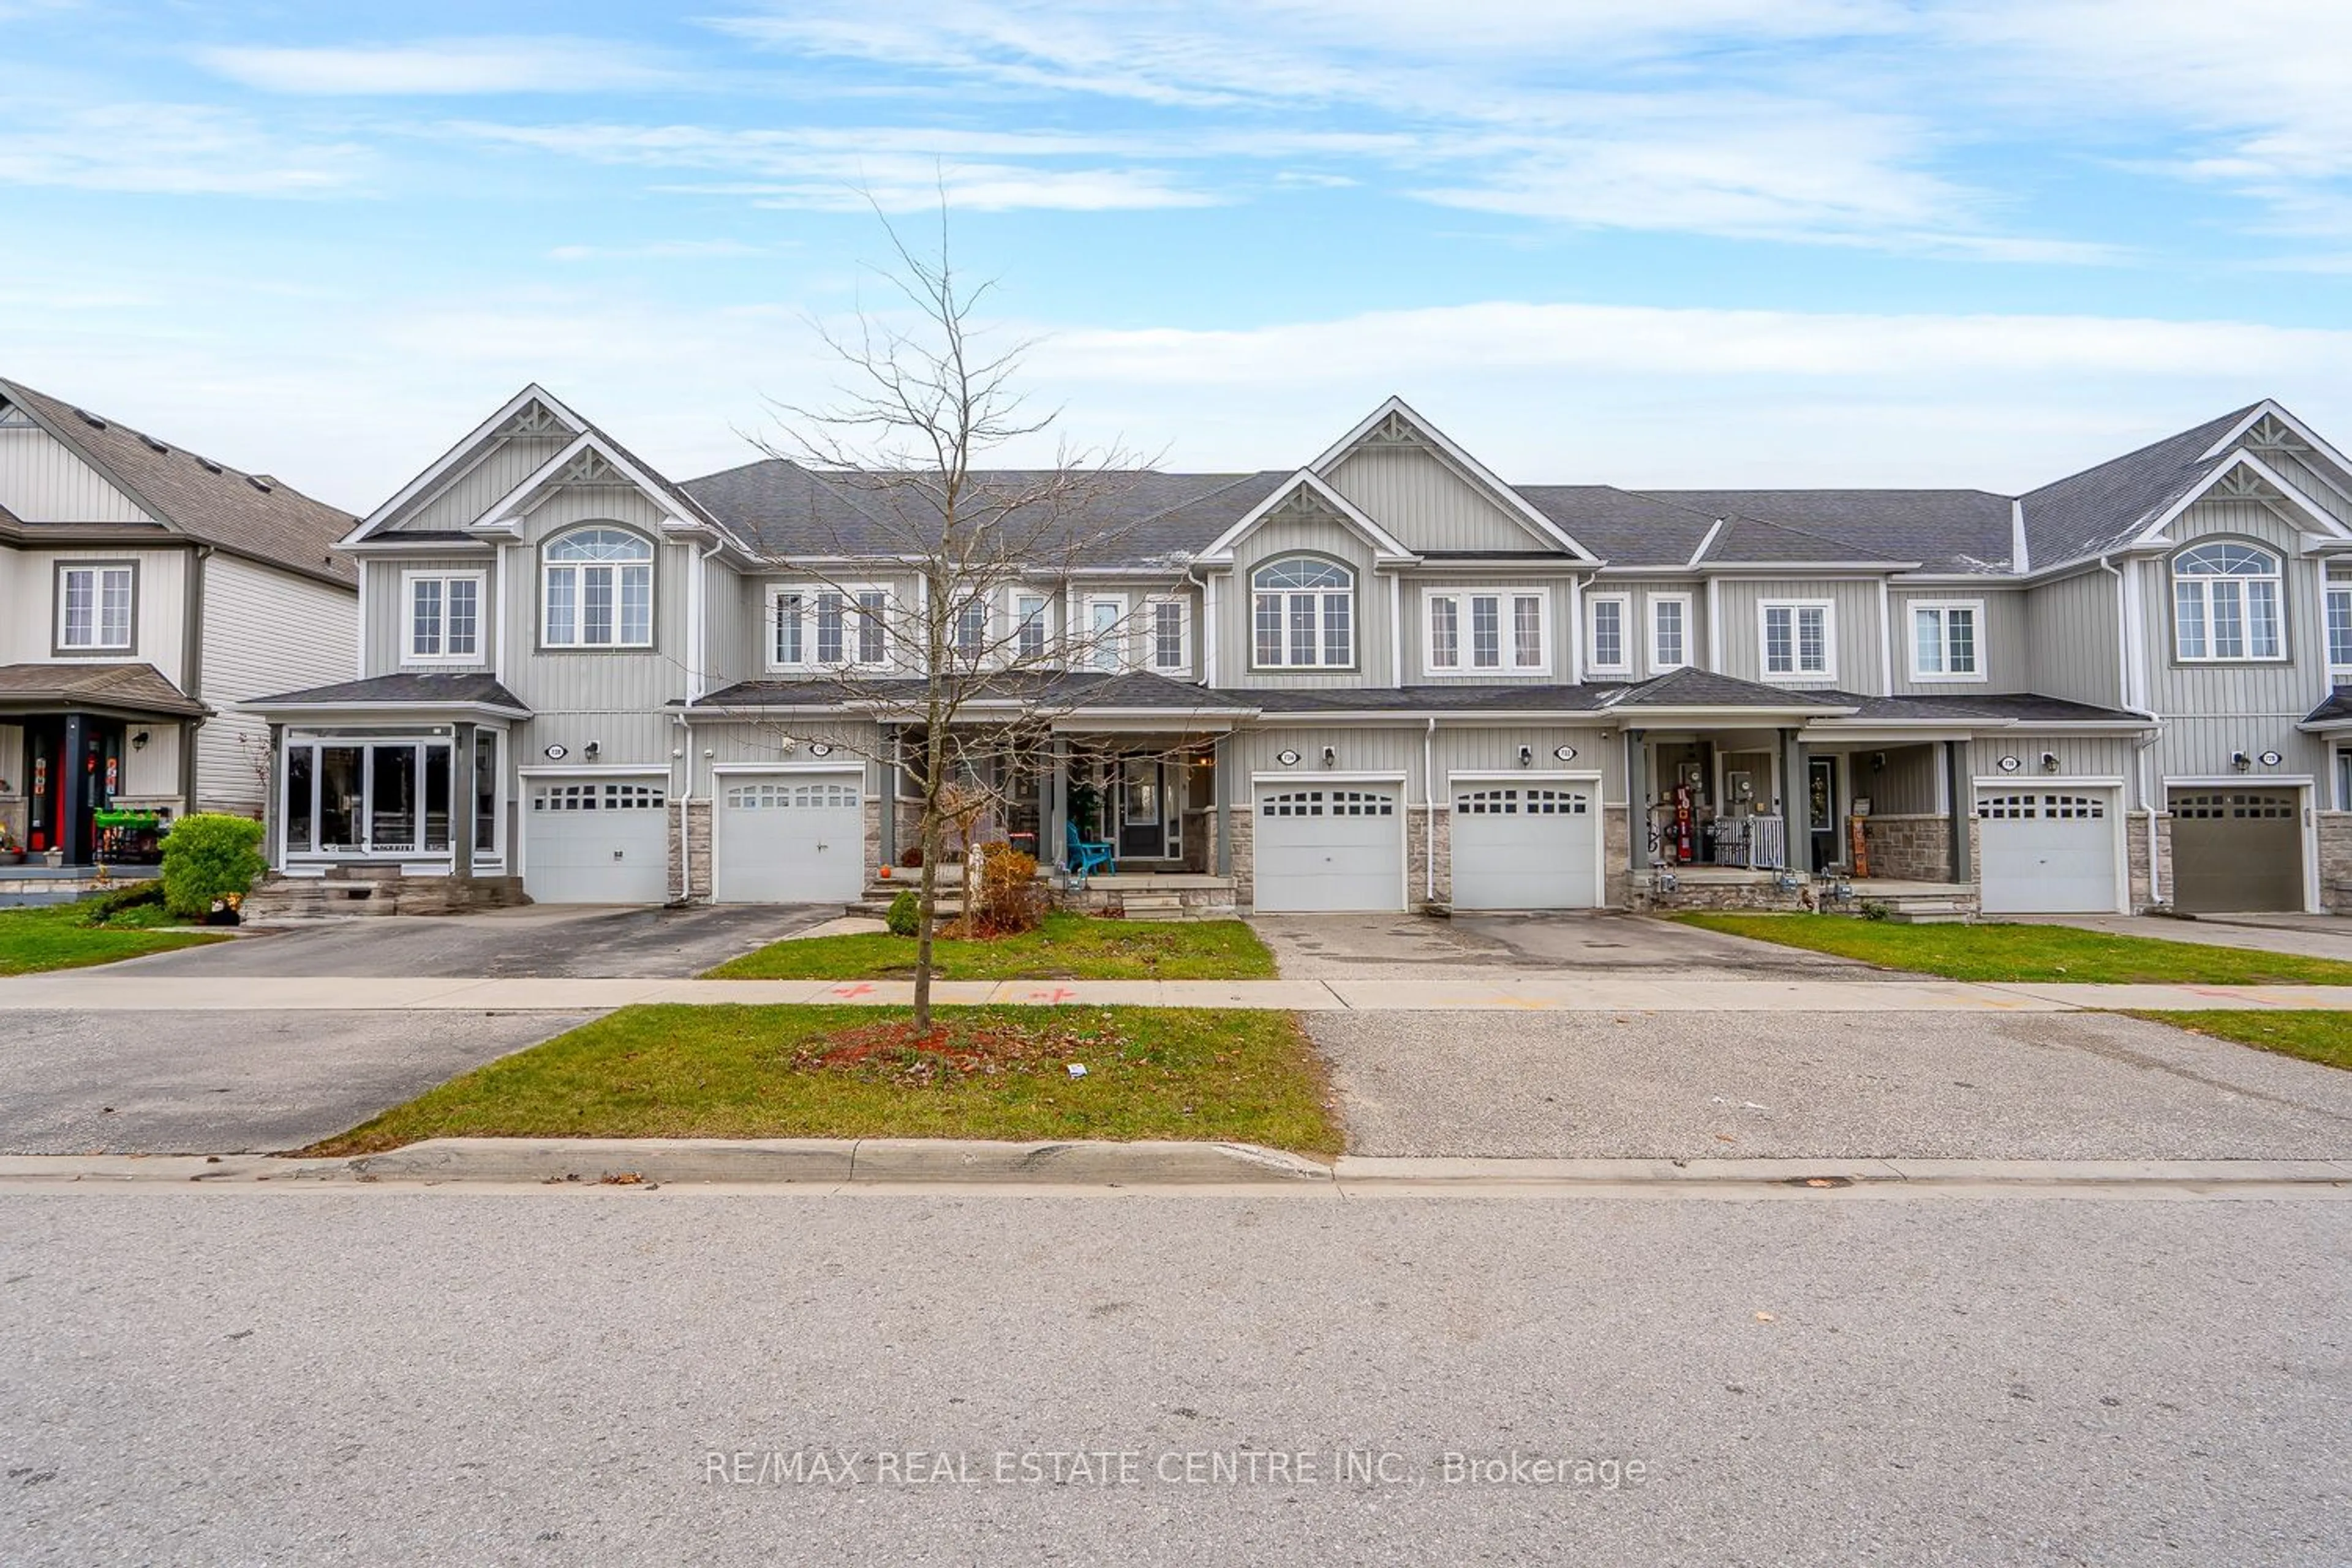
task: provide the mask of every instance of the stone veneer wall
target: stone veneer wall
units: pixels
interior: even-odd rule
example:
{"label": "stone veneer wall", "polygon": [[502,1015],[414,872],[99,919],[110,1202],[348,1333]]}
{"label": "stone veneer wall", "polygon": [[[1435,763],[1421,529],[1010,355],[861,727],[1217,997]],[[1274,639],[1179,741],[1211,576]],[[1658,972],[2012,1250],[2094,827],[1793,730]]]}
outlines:
{"label": "stone veneer wall", "polygon": [[[1451,903],[1451,807],[1414,805],[1408,807],[1407,856],[1407,906],[1413,909]],[[1428,873],[1433,858],[1435,863],[1433,885]]]}
{"label": "stone veneer wall", "polygon": [[1227,815],[1233,842],[1231,872],[1237,903],[1245,908],[1254,906],[1254,847],[1255,816],[1253,805],[1238,804],[1230,806]]}
{"label": "stone veneer wall", "polygon": [[1895,879],[1941,882],[1950,880],[1949,818],[1936,814],[1892,814],[1864,818],[1870,877]]}
{"label": "stone veneer wall", "polygon": [[1604,806],[1602,853],[1605,858],[1604,878],[1604,902],[1609,908],[1631,909],[1633,877],[1630,865],[1630,820],[1628,808],[1623,805]]}
{"label": "stone veneer wall", "polygon": [[[2160,906],[2151,896],[2148,857],[2147,813],[2145,809],[2126,812],[2126,826],[2128,894],[2131,906],[2136,912]],[[2159,868],[2163,874],[2163,897],[2160,907],[2168,907],[2172,900],[2171,815],[2168,812],[2157,816],[2157,837]],[[2322,827],[2323,882],[2325,879],[2325,826]]]}
{"label": "stone veneer wall", "polygon": [[2352,910],[2352,812],[2322,811],[2317,814],[2320,903],[2330,910]]}

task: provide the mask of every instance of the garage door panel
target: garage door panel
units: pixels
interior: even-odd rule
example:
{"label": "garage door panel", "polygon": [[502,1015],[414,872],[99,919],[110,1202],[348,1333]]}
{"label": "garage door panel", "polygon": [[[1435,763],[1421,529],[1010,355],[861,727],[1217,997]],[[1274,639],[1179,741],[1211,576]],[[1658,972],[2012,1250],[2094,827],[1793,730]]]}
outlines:
{"label": "garage door panel", "polygon": [[1266,912],[1386,910],[1402,909],[1402,793],[1392,785],[1327,786],[1262,789],[1258,795],[1254,850],[1254,906]]}
{"label": "garage door panel", "polygon": [[863,889],[866,855],[862,772],[817,776],[785,774],[729,777],[719,789],[716,807],[712,897],[719,902],[826,902],[854,900]]}
{"label": "garage door panel", "polygon": [[2174,907],[2188,913],[2301,910],[2305,904],[2300,793],[2292,789],[2199,789],[2173,791],[2169,795]]}
{"label": "garage door panel", "polygon": [[1465,784],[1454,789],[1450,829],[1452,901],[1455,908],[1507,910],[1591,907],[1594,903],[1597,804],[1592,786],[1581,784],[1531,785],[1496,784]]}
{"label": "garage door panel", "polygon": [[1980,794],[1978,802],[1981,906],[1986,913],[2066,913],[2113,912],[2116,907],[2116,799],[2112,790],[2047,788]]}
{"label": "garage door panel", "polygon": [[668,819],[664,784],[657,781],[581,778],[528,780],[524,855],[526,890],[535,901],[551,903],[661,903],[668,897]]}

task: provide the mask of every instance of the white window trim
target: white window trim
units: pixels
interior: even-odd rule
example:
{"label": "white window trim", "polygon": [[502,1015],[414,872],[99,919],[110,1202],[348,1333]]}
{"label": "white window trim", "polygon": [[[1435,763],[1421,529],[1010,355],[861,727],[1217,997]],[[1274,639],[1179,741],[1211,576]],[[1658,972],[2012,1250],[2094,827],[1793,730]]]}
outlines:
{"label": "white window trim", "polygon": [[[1003,620],[1001,608],[992,594],[983,593],[952,600],[946,626],[948,649],[960,668],[983,668],[1004,661],[997,642]],[[966,610],[976,604],[982,613],[978,648],[968,651],[961,646],[961,618]]]}
{"label": "white window trim", "polygon": [[[1494,679],[1549,677],[1555,666],[1552,590],[1541,584],[1493,584],[1426,586],[1423,588],[1419,640],[1423,675],[1442,677],[1473,676]],[[1498,650],[1504,662],[1486,668],[1473,663],[1470,599],[1479,596],[1495,596],[1501,600]],[[1511,660],[1515,651],[1516,613],[1512,601],[1521,597],[1534,597],[1538,602],[1538,661],[1524,667]],[[1456,663],[1443,666],[1434,662],[1433,605],[1443,599],[1456,603]]]}
{"label": "white window trim", "polygon": [[[843,584],[811,581],[770,583],[764,595],[765,609],[762,621],[763,658],[768,671],[794,673],[846,669],[878,669],[889,667],[893,637],[890,622],[895,602],[887,584],[876,583]],[[844,659],[828,663],[817,659],[817,597],[836,592],[845,599]],[[857,643],[857,599],[869,592],[884,595],[882,658],[866,662],[854,657]],[[776,658],[776,636],[780,602],[788,595],[798,595],[803,600],[803,660],[788,664]]]}
{"label": "white window trim", "polygon": [[[1292,551],[1252,564],[1244,579],[1248,598],[1248,647],[1251,670],[1273,673],[1360,670],[1367,651],[1360,572],[1348,563],[1310,551]],[[1310,559],[1339,568],[1348,578],[1345,588],[1260,588],[1255,582],[1258,572],[1297,557]],[[1297,595],[1311,595],[1317,599],[1315,660],[1304,661],[1290,658],[1289,599]],[[1257,641],[1257,598],[1263,594],[1276,595],[1283,600],[1282,658],[1270,664],[1260,660]],[[1349,658],[1337,663],[1328,660],[1328,618],[1323,601],[1331,596],[1344,596],[1348,603]]]}
{"label": "white window trim", "polygon": [[[2281,550],[2259,540],[2217,534],[2185,544],[2164,562],[2172,637],[2172,657],[2177,663],[2194,666],[2286,664],[2292,659],[2286,558]],[[2225,656],[2210,651],[2215,642],[2210,584],[2219,582],[2270,582],[2273,586],[2273,601],[2277,620],[2278,653],[2267,656],[2246,655]],[[2206,574],[2181,574],[2177,567],[2179,556],[2203,544],[2216,542],[2237,543],[2268,556],[2275,565],[2269,574],[2226,576]],[[2182,650],[2179,584],[2184,581],[2208,585],[2200,597],[2208,652],[2194,656]],[[2246,623],[2247,637],[2251,643],[2251,620]]]}
{"label": "white window trim", "polygon": [[[67,559],[60,562],[54,576],[57,602],[54,607],[53,641],[60,653],[69,656],[121,656],[135,653],[138,642],[140,604],[138,563],[120,561],[78,561]],[[91,575],[91,640],[80,644],[66,639],[69,577],[78,573]],[[103,641],[104,614],[104,577],[110,573],[121,573],[130,578],[129,617],[121,641]]]}
{"label": "white window trim", "polygon": [[[400,663],[404,666],[487,667],[489,638],[488,575],[485,571],[412,569],[402,572],[399,602],[402,616]],[[442,635],[445,649],[447,642],[447,583],[468,579],[476,584],[476,650],[467,654],[420,653],[415,647],[415,588],[419,583],[430,581],[443,583]]]}
{"label": "white window trim", "polygon": [[[1837,630],[1834,601],[1821,599],[1767,599],[1757,602],[1757,627],[1759,679],[1764,682],[1786,684],[1832,683],[1837,679]],[[1769,660],[1769,612],[1775,609],[1801,610],[1817,609],[1822,612],[1824,668],[1818,670],[1771,671]],[[1791,627],[1791,658],[1798,656],[1799,634],[1792,614]]]}
{"label": "white window trim", "polygon": [[[1675,593],[1653,593],[1646,596],[1644,620],[1646,640],[1644,651],[1652,676],[1691,667],[1694,635],[1694,595],[1686,592]],[[1682,613],[1682,658],[1675,661],[1664,660],[1659,657],[1659,606],[1669,603],[1680,605]]]}
{"label": "white window trim", "polygon": [[[1591,674],[1629,676],[1634,673],[1636,625],[1633,594],[1616,592],[1585,595],[1586,671]],[[1601,663],[1598,650],[1598,605],[1611,602],[1618,605],[1620,659],[1613,663]]]}
{"label": "white window trim", "polygon": [[2337,663],[2334,658],[2330,626],[2330,598],[2340,592],[2352,600],[2352,578],[2323,577],[2321,581],[2319,626],[2323,655],[2326,659],[2332,685],[2345,683],[2335,679],[2341,676],[2352,680],[2352,662]]}
{"label": "white window trim", "polygon": [[[1187,676],[1194,667],[1193,617],[1187,596],[1176,594],[1149,595],[1141,601],[1140,668],[1154,673]],[[1180,663],[1171,666],[1158,663],[1159,606],[1173,605],[1179,612],[1181,657]]]}
{"label": "white window trim", "polygon": [[[1127,595],[1120,594],[1089,594],[1081,598],[1081,630],[1075,639],[1073,668],[1103,673],[1135,668],[1134,630]],[[1116,607],[1118,614],[1108,633],[1098,635],[1095,622],[1095,608],[1107,605]],[[1106,647],[1110,654],[1108,659],[1104,658]]]}
{"label": "white window trim", "polygon": [[[537,645],[541,651],[559,653],[650,650],[656,647],[660,615],[659,547],[631,529],[609,523],[590,521],[565,528],[541,541],[535,552],[539,568]],[[551,582],[556,572],[570,572],[577,583],[587,570],[606,568],[614,571],[614,637],[607,642],[587,641],[585,593],[574,589],[572,639],[558,643],[550,637],[549,613]],[[649,552],[644,560],[558,561],[549,559],[548,551],[568,535],[602,530],[630,534],[646,545]],[[624,640],[619,635],[622,616],[621,573],[630,567],[643,567],[647,574],[646,635],[643,640]]]}
{"label": "white window trim", "polygon": [[[1013,664],[1043,665],[1055,662],[1055,617],[1058,595],[1047,587],[1014,584],[1007,592],[1004,610],[1006,629],[1005,659]],[[1034,654],[1025,652],[1020,644],[1024,619],[1020,602],[1024,598],[1035,599],[1039,605],[1040,647]]]}
{"label": "white window trim", "polygon": [[[1983,600],[1952,599],[1912,599],[1904,605],[1901,636],[1905,638],[1911,680],[1916,683],[1983,683],[1989,679],[1985,605]],[[1924,670],[1919,664],[1915,614],[1923,610],[1941,612],[1962,610],[1971,611],[1975,670],[1969,672]],[[1942,636],[1948,663],[1948,624],[1946,620]]]}

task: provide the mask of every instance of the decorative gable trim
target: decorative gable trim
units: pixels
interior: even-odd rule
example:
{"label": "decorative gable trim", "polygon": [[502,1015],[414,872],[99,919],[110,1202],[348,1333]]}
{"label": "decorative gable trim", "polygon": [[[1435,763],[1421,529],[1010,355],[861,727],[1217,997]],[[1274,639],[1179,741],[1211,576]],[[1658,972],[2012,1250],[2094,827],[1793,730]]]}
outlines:
{"label": "decorative gable trim", "polygon": [[2292,524],[2296,520],[2284,514],[2286,507],[2317,525],[2319,533],[2339,540],[2352,540],[2352,531],[2307,498],[2274,468],[2252,453],[2241,448],[2217,466],[2212,472],[2141,529],[2128,543],[2132,547],[2169,543],[2165,531],[2194,505],[2209,497],[2252,500],[2263,504]]}
{"label": "decorative gable trim", "polygon": [[576,435],[586,430],[586,423],[534,383],[529,384],[355,527],[341,543],[351,545],[377,533],[414,505],[425,501],[464,477],[500,440],[520,436]]}
{"label": "decorative gable trim", "polygon": [[1399,397],[1391,395],[1370,416],[1309,464],[1307,471],[1322,476],[1360,447],[1414,447],[1434,451],[1469,482],[1485,492],[1495,504],[1544,542],[1564,548],[1585,562],[1598,563],[1599,558],[1576,542],[1546,515]]}
{"label": "decorative gable trim", "polygon": [[2235,447],[2248,447],[2258,453],[2265,447],[2284,447],[2284,437],[2291,435],[2327,460],[2342,474],[2352,479],[2352,461],[2273,400],[2264,399],[2200,456],[2200,460],[2210,460]]}
{"label": "decorative gable trim", "polygon": [[1238,521],[1202,552],[1202,561],[1231,563],[1236,544],[1265,521],[1287,513],[1328,513],[1350,527],[1371,545],[1379,561],[1405,563],[1419,558],[1315,472],[1303,468]]}
{"label": "decorative gable trim", "polygon": [[661,514],[663,531],[677,529],[703,531],[707,526],[698,519],[686,516],[664,486],[594,430],[583,431],[492,506],[470,528],[481,533],[512,533],[545,495],[559,489],[587,487],[635,489]]}

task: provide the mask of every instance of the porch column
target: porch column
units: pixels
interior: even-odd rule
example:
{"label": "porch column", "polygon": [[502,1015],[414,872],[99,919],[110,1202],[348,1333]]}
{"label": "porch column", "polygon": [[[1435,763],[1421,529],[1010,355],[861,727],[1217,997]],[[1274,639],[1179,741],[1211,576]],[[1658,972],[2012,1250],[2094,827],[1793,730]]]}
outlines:
{"label": "porch column", "polygon": [[59,765],[63,770],[58,819],[54,826],[54,841],[64,852],[65,865],[89,864],[92,847],[85,831],[85,816],[89,807],[89,783],[86,770],[87,721],[80,713],[68,713],[64,720]]}
{"label": "porch column", "polygon": [[450,776],[449,832],[454,879],[469,881],[473,876],[474,749],[477,727],[468,721],[453,724],[449,770]]}
{"label": "porch column", "polygon": [[1213,831],[1215,848],[1215,874],[1225,879],[1233,876],[1231,836],[1229,763],[1232,749],[1230,734],[1218,736],[1213,742]]}
{"label": "porch column", "polygon": [[179,786],[183,814],[192,814],[200,809],[197,801],[198,769],[197,739],[200,720],[185,719],[179,723]]}
{"label": "porch column", "polygon": [[1649,789],[1645,731],[1633,729],[1624,732],[1627,748],[1627,779],[1630,868],[1636,871],[1646,869],[1650,864],[1646,840],[1649,818],[1648,801]]}
{"label": "porch column", "polygon": [[898,806],[899,773],[898,753],[899,728],[895,725],[883,725],[880,731],[880,752],[881,801],[878,818],[880,858],[884,866],[895,868],[898,858]]}
{"label": "porch column", "polygon": [[1807,876],[1812,871],[1810,819],[1810,800],[1804,757],[1797,729],[1783,729],[1780,731],[1780,744],[1781,800],[1789,870]]}
{"label": "porch column", "polygon": [[1066,736],[1056,733],[1053,738],[1050,784],[1047,794],[1049,825],[1041,825],[1041,831],[1050,831],[1049,845],[1041,846],[1041,859],[1051,850],[1046,863],[1068,868],[1067,841],[1069,742]]}
{"label": "porch column", "polygon": [[285,806],[284,725],[273,722],[268,726],[268,752],[265,773],[264,818],[266,832],[264,853],[266,860],[273,869],[282,868],[284,858]]}
{"label": "porch column", "polygon": [[1969,882],[1970,823],[1973,816],[1973,799],[1968,767],[1969,745],[1966,742],[1948,741],[1944,743],[1949,808],[1950,880],[1958,883]]}

